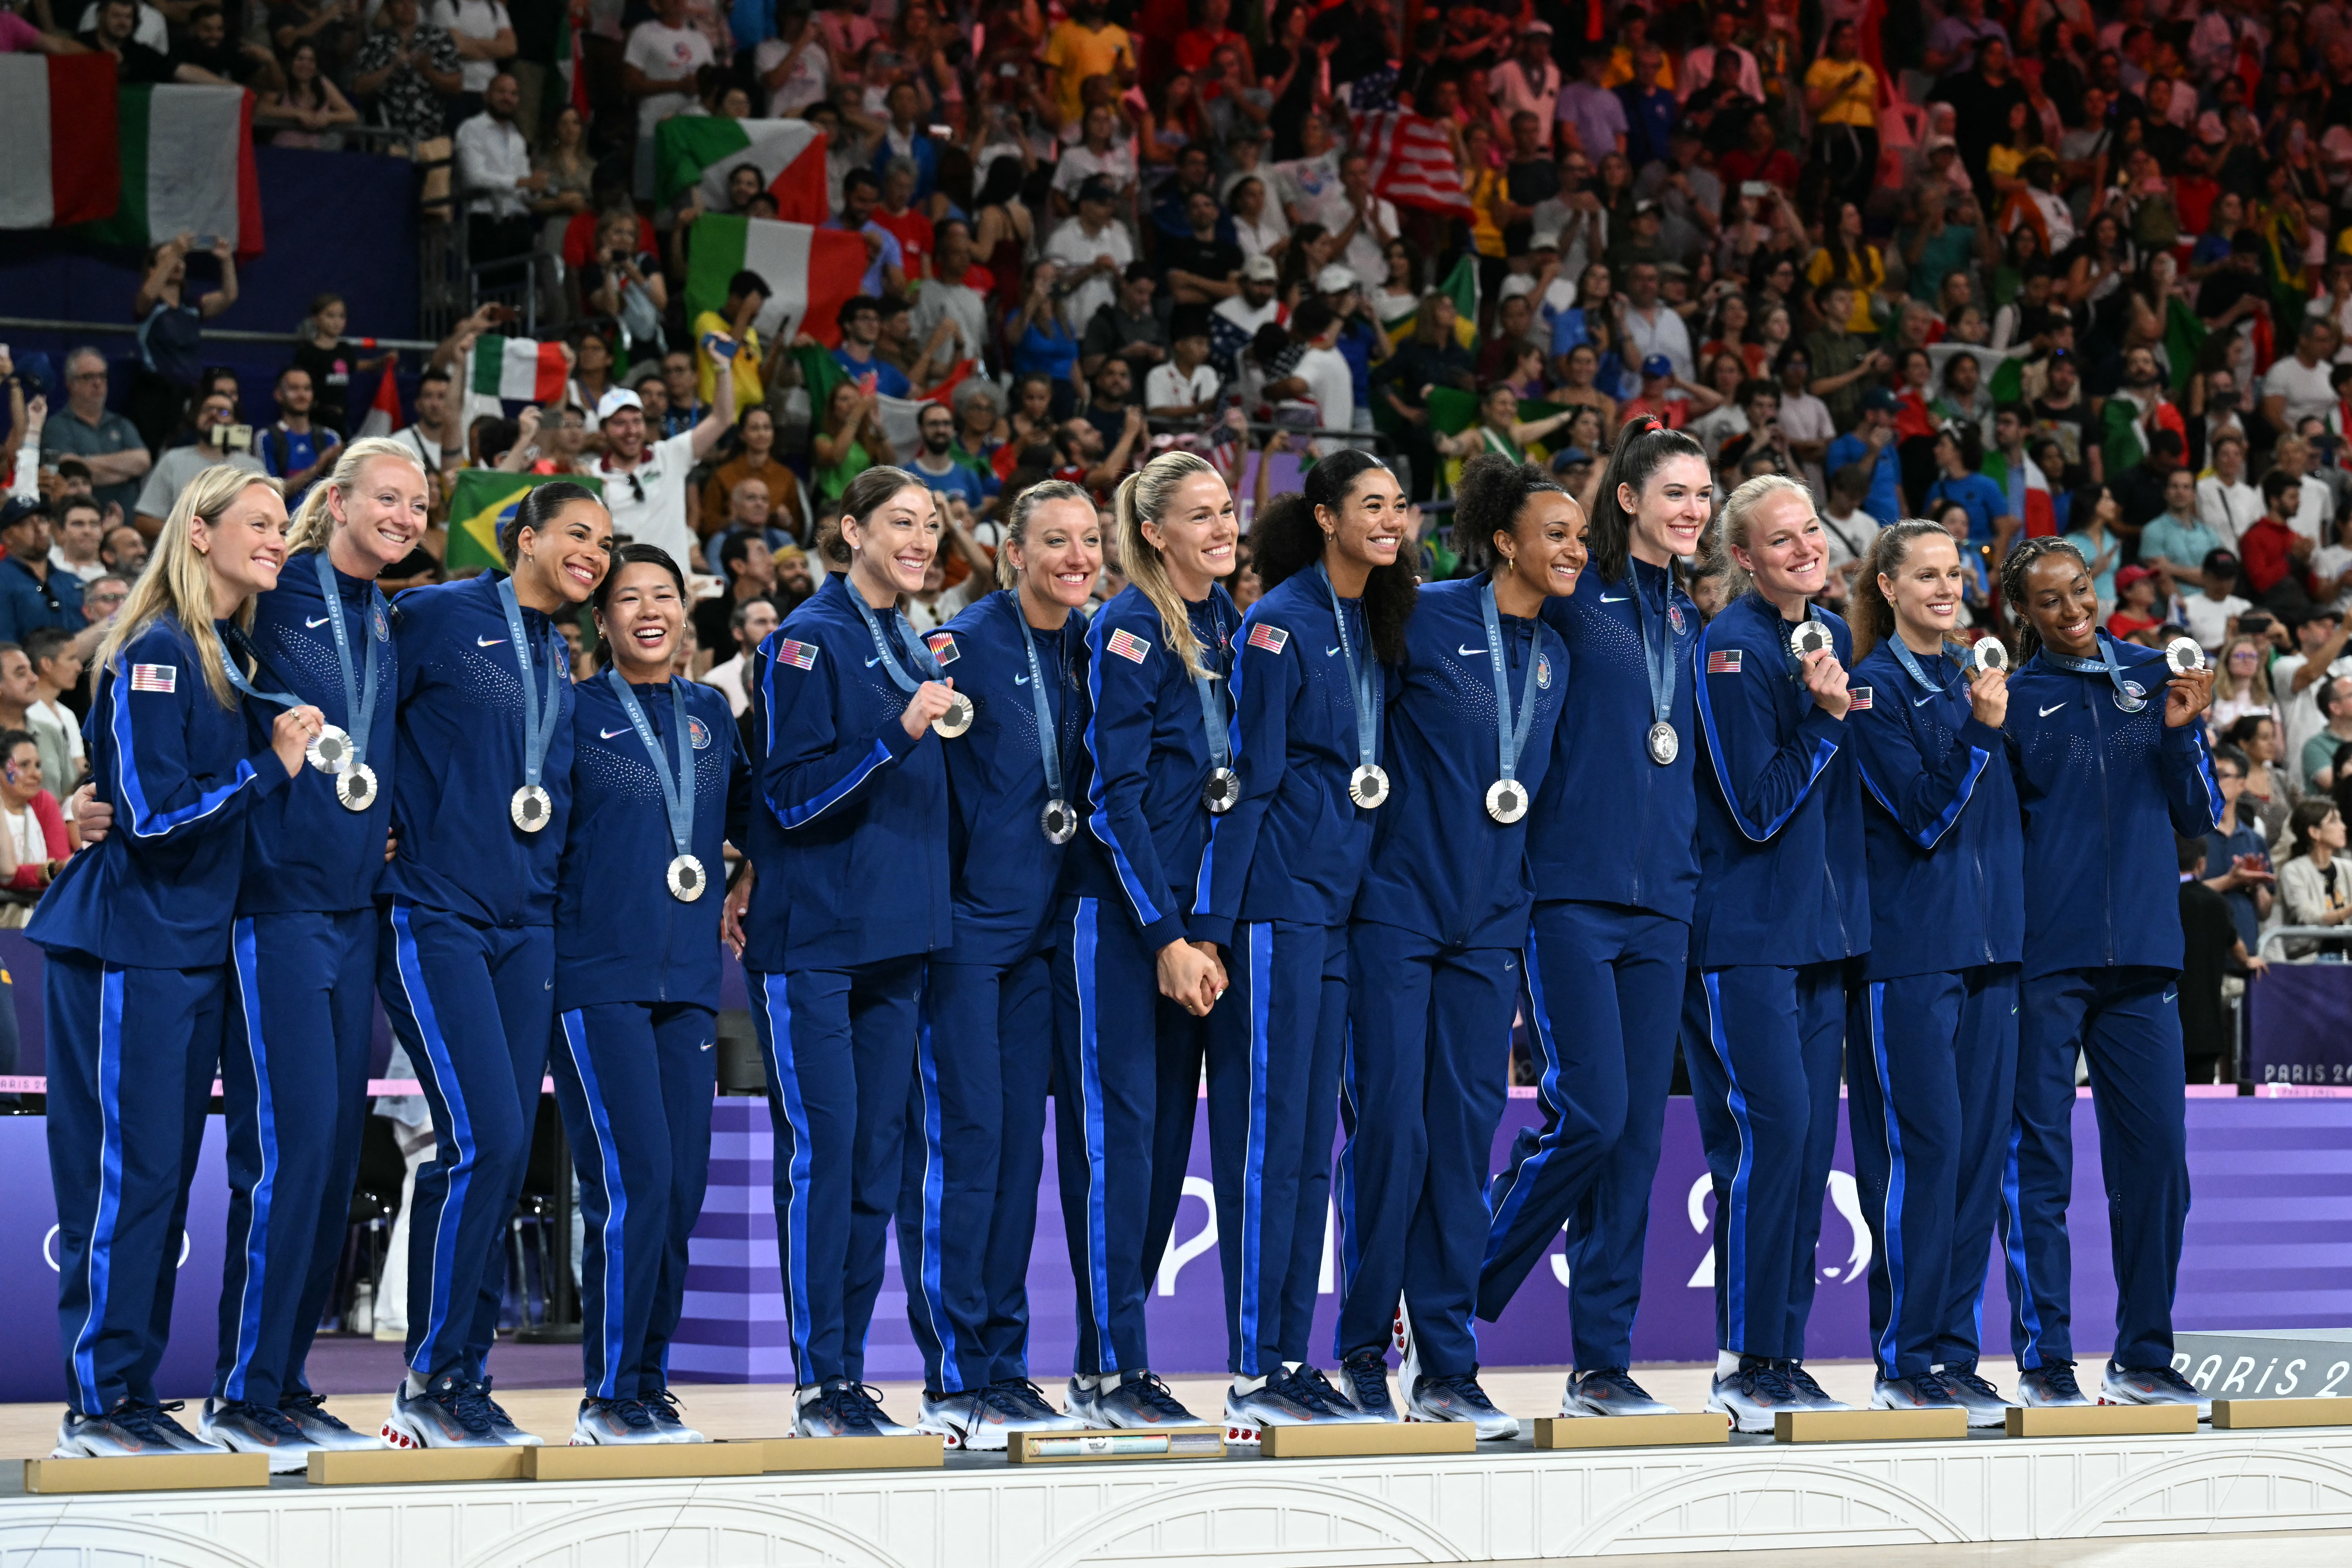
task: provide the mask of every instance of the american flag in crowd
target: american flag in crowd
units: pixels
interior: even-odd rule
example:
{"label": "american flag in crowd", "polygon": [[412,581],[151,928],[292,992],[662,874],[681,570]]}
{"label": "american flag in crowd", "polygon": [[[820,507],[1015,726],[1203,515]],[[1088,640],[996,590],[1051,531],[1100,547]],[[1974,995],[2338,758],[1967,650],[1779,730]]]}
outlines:
{"label": "american flag in crowd", "polygon": [[1355,114],[1355,144],[1370,160],[1370,186],[1376,195],[1398,204],[1433,209],[1467,217],[1473,211],[1444,132],[1433,121],[1407,110],[1390,108]]}

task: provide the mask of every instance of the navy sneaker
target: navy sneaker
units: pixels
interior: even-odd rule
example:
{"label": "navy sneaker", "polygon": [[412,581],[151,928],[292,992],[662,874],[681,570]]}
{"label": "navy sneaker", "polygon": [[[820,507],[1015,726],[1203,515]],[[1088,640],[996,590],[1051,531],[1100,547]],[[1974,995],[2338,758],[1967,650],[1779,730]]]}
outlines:
{"label": "navy sneaker", "polygon": [[861,1396],[852,1397],[853,1385],[843,1380],[833,1380],[813,1392],[803,1390],[796,1393],[794,1436],[803,1437],[878,1436],[882,1435],[874,1423],[874,1407]]}
{"label": "navy sneaker", "polygon": [[2094,1403],[2080,1390],[2072,1361],[2050,1361],[2038,1368],[2020,1373],[2020,1404],[2029,1407],[2053,1407],[2084,1406]]}
{"label": "navy sneaker", "polygon": [[2005,1426],[2007,1411],[2015,1404],[2002,1396],[1997,1387],[1979,1374],[1974,1367],[1963,1369],[1947,1365],[1938,1374],[1953,1396],[1969,1413],[1969,1426],[1973,1428],[1996,1428]]}
{"label": "navy sneaker", "polygon": [[445,1374],[412,1398],[404,1383],[395,1390],[391,1409],[380,1433],[385,1442],[397,1449],[506,1447],[510,1445],[494,1430],[478,1384],[459,1380],[455,1374]]}
{"label": "navy sneaker", "polygon": [[1729,1415],[1735,1431],[1750,1434],[1772,1434],[1778,1413],[1814,1408],[1790,1380],[1781,1363],[1759,1358],[1745,1357],[1735,1372],[1714,1378],[1706,1409]]}
{"label": "navy sneaker", "polygon": [[677,1410],[681,1402],[674,1393],[665,1387],[640,1395],[639,1400],[655,1424],[663,1433],[665,1441],[674,1444],[709,1442],[706,1436],[686,1424]]}
{"label": "navy sneaker", "polygon": [[2171,1366],[2126,1368],[2111,1361],[2107,1363],[2103,1375],[2099,1403],[2103,1405],[2193,1405],[2200,1421],[2211,1419],[2211,1402]]}
{"label": "navy sneaker", "polygon": [[1342,1393],[1321,1369],[1302,1363],[1289,1373],[1288,1381],[1299,1396],[1312,1402],[1317,1402],[1338,1415],[1342,1421],[1352,1424],[1370,1424],[1388,1420],[1388,1416],[1370,1414],[1357,1407],[1349,1397]]}
{"label": "navy sneaker", "polygon": [[314,1393],[306,1392],[282,1395],[278,1409],[313,1446],[325,1450],[380,1450],[385,1446],[381,1439],[354,1430],[325,1408],[325,1397]]}
{"label": "navy sneaker", "polygon": [[493,1379],[485,1374],[476,1384],[477,1391],[487,1414],[492,1432],[503,1442],[512,1446],[535,1447],[543,1445],[541,1437],[520,1428],[492,1396]]}
{"label": "navy sneaker", "polygon": [[1418,1375],[1407,1398],[1406,1418],[1411,1421],[1437,1422],[1465,1422],[1472,1425],[1478,1441],[1517,1437],[1520,1428],[1517,1418],[1497,1410],[1478,1383],[1474,1373],[1446,1375]]}
{"label": "navy sneaker", "polygon": [[61,1421],[52,1458],[152,1457],[188,1452],[226,1452],[215,1446],[197,1439],[173,1422],[163,1406],[124,1398],[104,1415],[86,1415],[69,1409]]}
{"label": "navy sneaker", "polygon": [[1780,1363],[1783,1375],[1807,1408],[1829,1411],[1845,1411],[1853,1407],[1831,1396],[1805,1368],[1801,1361],[1788,1358]]}
{"label": "navy sneaker", "polygon": [[1087,1424],[1075,1411],[1067,1414],[1055,1409],[1040,1387],[1024,1378],[1002,1379],[992,1386],[1011,1399],[1021,1407],[1033,1430],[1074,1432],[1085,1430]]}
{"label": "navy sneaker", "polygon": [[1121,1429],[1148,1429],[1163,1426],[1207,1425],[1177,1401],[1163,1381],[1147,1369],[1125,1373],[1116,1389],[1097,1389],[1094,1402],[1095,1418],[1105,1427]]}
{"label": "navy sneaker", "polygon": [[1566,1388],[1560,1415],[1569,1417],[1666,1415],[1675,1413],[1675,1408],[1652,1396],[1634,1381],[1626,1368],[1605,1368],[1570,1373]]}
{"label": "navy sneaker", "polygon": [[199,1424],[199,1433],[205,1441],[227,1451],[264,1454],[272,1473],[296,1473],[307,1468],[308,1456],[318,1448],[278,1408],[245,1401],[220,1401],[206,1399]]}
{"label": "navy sneaker", "polygon": [[1896,1411],[1967,1408],[1939,1374],[1932,1371],[1911,1378],[1874,1377],[1871,1409]]}
{"label": "navy sneaker", "polygon": [[588,1396],[583,1399],[570,1442],[572,1446],[662,1446],[671,1441],[657,1426],[645,1405],[635,1399],[601,1399]]}
{"label": "navy sneaker", "polygon": [[1401,1419],[1390,1390],[1388,1367],[1383,1350],[1361,1349],[1344,1356],[1339,1369],[1345,1399],[1360,1414],[1381,1422],[1395,1422]]}

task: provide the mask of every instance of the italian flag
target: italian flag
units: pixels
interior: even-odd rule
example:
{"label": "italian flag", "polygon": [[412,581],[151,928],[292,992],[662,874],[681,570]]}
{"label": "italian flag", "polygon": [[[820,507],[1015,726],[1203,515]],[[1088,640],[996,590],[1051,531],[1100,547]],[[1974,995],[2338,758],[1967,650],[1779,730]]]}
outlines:
{"label": "italian flag", "polygon": [[[2053,493],[2046,475],[2030,457],[2020,456],[2023,465],[2021,536],[2027,539],[2057,534]],[[2010,479],[2009,464],[2005,454],[1996,451],[1987,454],[1980,471],[2007,492]]]}
{"label": "italian flag", "polygon": [[708,212],[728,212],[727,184],[734,170],[748,163],[759,172],[762,186],[776,198],[780,221],[818,226],[831,217],[827,182],[827,143],[823,132],[799,119],[740,121],[700,115],[673,117],[657,127],[656,157],[660,198],[667,204],[688,189],[699,185]]}
{"label": "italian flag", "polygon": [[121,204],[123,170],[116,139],[116,78],[112,59],[96,55],[50,58],[38,53],[0,54],[0,145],[9,151],[0,164],[0,229],[36,229],[93,222],[113,215]]}
{"label": "italian flag", "polygon": [[116,123],[120,162],[120,202],[112,216],[83,232],[97,242],[142,247],[181,234],[227,240],[237,257],[253,258],[263,250],[263,218],[253,151],[251,111],[255,99],[242,88],[169,84],[121,87],[118,92]]}
{"label": "italian flag", "polygon": [[755,327],[767,340],[787,340],[802,331],[831,346],[840,341],[836,315],[841,306],[856,295],[868,263],[863,237],[853,232],[815,228],[808,225],[710,214],[698,219],[690,230],[686,305],[689,321],[706,310],[723,311],[729,281],[736,272],[748,268],[759,274],[772,289]]}
{"label": "italian flag", "polygon": [[483,335],[476,340],[468,389],[477,395],[532,404],[548,404],[562,397],[570,369],[560,344],[525,339]]}

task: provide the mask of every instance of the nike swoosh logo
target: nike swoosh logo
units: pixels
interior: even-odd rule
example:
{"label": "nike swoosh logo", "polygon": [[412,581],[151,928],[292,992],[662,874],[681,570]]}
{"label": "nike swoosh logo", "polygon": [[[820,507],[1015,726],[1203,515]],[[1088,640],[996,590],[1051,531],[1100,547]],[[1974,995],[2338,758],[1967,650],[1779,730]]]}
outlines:
{"label": "nike swoosh logo", "polygon": [[1029,679],[1026,675],[1014,676],[1014,684],[1019,685],[1024,685],[1028,683]]}
{"label": "nike swoosh logo", "polygon": [[2038,716],[2045,717],[2067,705],[2062,701],[2061,703],[2039,709]]}
{"label": "nike swoosh logo", "polygon": [[627,727],[615,730],[599,730],[600,739],[609,740],[627,731]]}
{"label": "nike swoosh logo", "polygon": [[506,638],[481,638],[478,637],[478,647],[485,648],[495,646],[499,646],[506,642]]}
{"label": "nike swoosh logo", "polygon": [[1327,649],[1327,657],[1337,657],[1341,651],[1340,647],[1335,646]]}
{"label": "nike swoosh logo", "polygon": [[1462,657],[1476,657],[1486,650],[1479,648],[1463,647],[1456,649]]}
{"label": "nike swoosh logo", "polygon": [[700,1050],[707,1051],[713,1049],[715,1046],[715,1040],[703,1042],[699,1047]]}
{"label": "nike swoosh logo", "polygon": [[880,656],[877,656],[865,660],[865,668],[873,668],[880,662]]}
{"label": "nike swoosh logo", "polygon": [[313,618],[306,618],[305,624],[306,627],[313,629],[328,624],[330,617],[326,616]]}
{"label": "nike swoosh logo", "polygon": [[1939,693],[1931,693],[1914,700],[1914,706],[1922,706],[1935,700]]}
{"label": "nike swoosh logo", "polygon": [[1612,596],[1603,594],[1600,601],[1604,604],[1610,604],[1626,602],[1630,601],[1631,595],[1620,595]]}
{"label": "nike swoosh logo", "polygon": [[2178,994],[2177,990],[2168,990],[2162,998],[2163,1004],[2170,1004],[2176,1001]]}

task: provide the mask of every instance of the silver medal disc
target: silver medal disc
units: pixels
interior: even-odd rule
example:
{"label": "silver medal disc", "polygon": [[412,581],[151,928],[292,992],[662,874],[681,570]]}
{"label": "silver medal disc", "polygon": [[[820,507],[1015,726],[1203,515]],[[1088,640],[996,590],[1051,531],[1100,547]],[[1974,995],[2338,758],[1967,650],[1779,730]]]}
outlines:
{"label": "silver medal disc", "polygon": [[1205,807],[1212,815],[1221,815],[1230,810],[1239,800],[1238,776],[1229,766],[1213,769],[1202,784],[1202,800]]}
{"label": "silver medal disc", "polygon": [[949,709],[932,722],[932,729],[943,738],[951,739],[959,737],[970,729],[974,720],[975,710],[971,700],[960,693],[952,695]]}
{"label": "silver medal disc", "polygon": [[372,768],[362,763],[349,767],[336,775],[334,787],[339,803],[348,810],[356,813],[366,812],[376,800],[378,783]]}
{"label": "silver medal disc", "polygon": [[1796,626],[1790,634],[1790,647],[1797,657],[1802,658],[1817,652],[1833,650],[1833,639],[1828,625],[1816,619],[1808,619]]}
{"label": "silver medal disc", "polygon": [[1040,824],[1044,835],[1050,844],[1066,845],[1075,835],[1077,825],[1077,816],[1068,802],[1056,798],[1050,799],[1041,812]]}
{"label": "silver medal disc", "polygon": [[681,854],[673,858],[667,869],[667,885],[672,896],[680,901],[690,902],[699,900],[707,888],[708,880],[704,867],[698,858],[689,854]]}
{"label": "silver medal disc", "polygon": [[1375,764],[1363,764],[1355,769],[1349,779],[1349,793],[1353,803],[1362,808],[1376,808],[1383,804],[1390,791],[1390,781],[1383,769]]}
{"label": "silver medal disc", "polygon": [[1989,637],[1973,643],[1967,656],[1968,666],[1976,672],[2006,671],[2009,662],[2006,647],[1996,638]]}
{"label": "silver medal disc", "polygon": [[518,789],[510,799],[510,817],[516,826],[523,831],[536,833],[542,830],[552,818],[551,798],[541,785],[530,784]]}
{"label": "silver medal disc", "polygon": [[2118,710],[2127,713],[2137,713],[2145,709],[2147,705],[2144,689],[2136,682],[2127,681],[2115,693],[2114,701]]}
{"label": "silver medal disc", "polygon": [[2167,663],[2175,675],[2183,675],[2206,669],[2207,662],[2204,650],[2194,639],[2185,637],[2176,638],[2168,644],[2165,651]]}
{"label": "silver medal disc", "polygon": [[1497,780],[1488,787],[1485,798],[1485,809],[1494,820],[1507,825],[1517,822],[1525,816],[1528,807],[1528,798],[1525,788],[1514,780]]}
{"label": "silver medal disc", "polygon": [[1646,748],[1652,762],[1662,766],[1671,765],[1679,754],[1679,740],[1677,732],[1670,722],[1660,721],[1652,725],[1646,734]]}
{"label": "silver medal disc", "polygon": [[353,754],[350,735],[339,726],[329,723],[306,746],[306,759],[312,768],[322,773],[339,773],[348,766]]}

